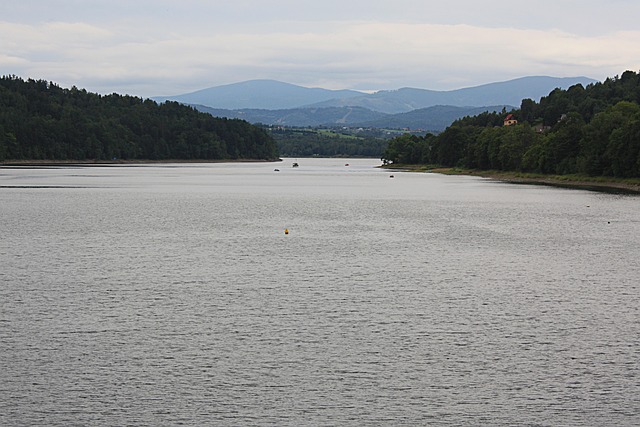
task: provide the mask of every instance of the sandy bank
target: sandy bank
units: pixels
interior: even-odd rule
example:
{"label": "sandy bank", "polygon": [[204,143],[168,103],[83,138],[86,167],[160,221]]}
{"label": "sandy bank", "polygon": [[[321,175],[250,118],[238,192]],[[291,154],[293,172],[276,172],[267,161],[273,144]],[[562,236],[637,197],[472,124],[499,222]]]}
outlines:
{"label": "sandy bank", "polygon": [[456,168],[430,168],[420,165],[389,165],[385,168],[405,170],[415,172],[436,173],[451,175],[460,175],[477,176],[517,184],[542,185],[607,192],[615,192],[633,194],[640,194],[640,179],[618,179],[610,177],[595,177],[572,175],[548,175],[512,172],[492,171],[486,171]]}

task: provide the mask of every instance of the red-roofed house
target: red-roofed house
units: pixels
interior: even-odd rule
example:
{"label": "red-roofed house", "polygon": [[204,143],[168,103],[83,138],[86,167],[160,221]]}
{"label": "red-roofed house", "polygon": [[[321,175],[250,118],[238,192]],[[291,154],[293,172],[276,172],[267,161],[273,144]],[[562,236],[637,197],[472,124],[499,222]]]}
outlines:
{"label": "red-roofed house", "polygon": [[504,120],[504,126],[510,126],[518,123],[513,114],[508,114]]}

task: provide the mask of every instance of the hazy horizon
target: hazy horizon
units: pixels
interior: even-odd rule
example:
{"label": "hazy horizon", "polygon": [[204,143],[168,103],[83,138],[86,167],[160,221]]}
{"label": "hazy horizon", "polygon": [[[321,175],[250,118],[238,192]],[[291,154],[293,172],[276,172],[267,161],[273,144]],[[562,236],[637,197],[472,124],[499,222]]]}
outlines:
{"label": "hazy horizon", "polygon": [[336,91],[348,90],[364,94],[372,94],[380,92],[391,92],[403,89],[415,89],[432,91],[437,92],[449,92],[489,85],[496,83],[503,83],[511,81],[515,81],[528,78],[576,79],[591,79],[597,81],[601,81],[587,76],[570,76],[562,77],[537,75],[539,76],[522,76],[511,79],[498,81],[490,81],[471,86],[467,86],[440,90],[423,87],[407,86],[393,88],[377,89],[363,90],[344,88],[330,89],[318,86],[306,86],[297,84],[275,79],[264,79],[258,78],[205,87],[184,93],[171,94],[167,95],[165,94],[155,95],[152,97],[175,96],[194,93],[214,88],[223,87],[228,87],[253,82],[258,82],[262,81],[279,83],[311,89],[320,89]]}

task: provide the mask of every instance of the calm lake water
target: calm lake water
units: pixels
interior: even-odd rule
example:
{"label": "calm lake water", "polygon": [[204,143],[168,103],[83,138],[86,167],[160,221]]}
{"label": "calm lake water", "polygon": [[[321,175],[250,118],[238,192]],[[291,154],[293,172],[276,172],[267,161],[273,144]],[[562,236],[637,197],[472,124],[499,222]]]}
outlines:
{"label": "calm lake water", "polygon": [[200,164],[46,168],[0,168],[0,426],[338,425],[535,426],[640,426],[640,197],[501,183],[489,179],[383,171],[376,160],[285,159],[282,163]]}

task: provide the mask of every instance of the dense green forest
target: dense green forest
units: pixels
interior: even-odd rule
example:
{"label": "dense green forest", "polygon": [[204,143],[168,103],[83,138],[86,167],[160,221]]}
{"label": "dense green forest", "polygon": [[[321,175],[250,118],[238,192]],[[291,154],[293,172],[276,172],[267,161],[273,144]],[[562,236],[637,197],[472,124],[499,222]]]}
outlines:
{"label": "dense green forest", "polygon": [[276,141],[280,155],[288,157],[310,157],[314,156],[325,157],[366,157],[379,158],[387,145],[388,138],[383,138],[379,129],[376,133],[372,130],[353,131],[353,129],[339,131],[332,129],[315,129],[271,127],[268,131]]}
{"label": "dense green forest", "polygon": [[278,155],[276,143],[264,130],[241,120],[217,118],[176,102],[158,104],[151,100],[115,94],[103,96],[75,88],[65,89],[51,82],[40,80],[26,80],[13,76],[5,76],[0,79],[0,160],[104,160],[121,159],[140,160],[144,159],[157,160],[179,159],[185,160],[264,159],[276,159]]}
{"label": "dense green forest", "polygon": [[[576,85],[564,90],[556,89],[538,102],[528,99],[523,100],[520,109],[509,112],[483,114],[458,120],[437,136],[430,134],[424,136],[404,135],[391,140],[382,157],[385,162],[412,164],[427,164],[488,170],[520,171],[556,174],[580,174],[592,176],[640,177],[640,75],[632,71],[626,71],[621,75],[588,86]],[[503,126],[503,121],[510,112],[518,122],[509,126]]]}

